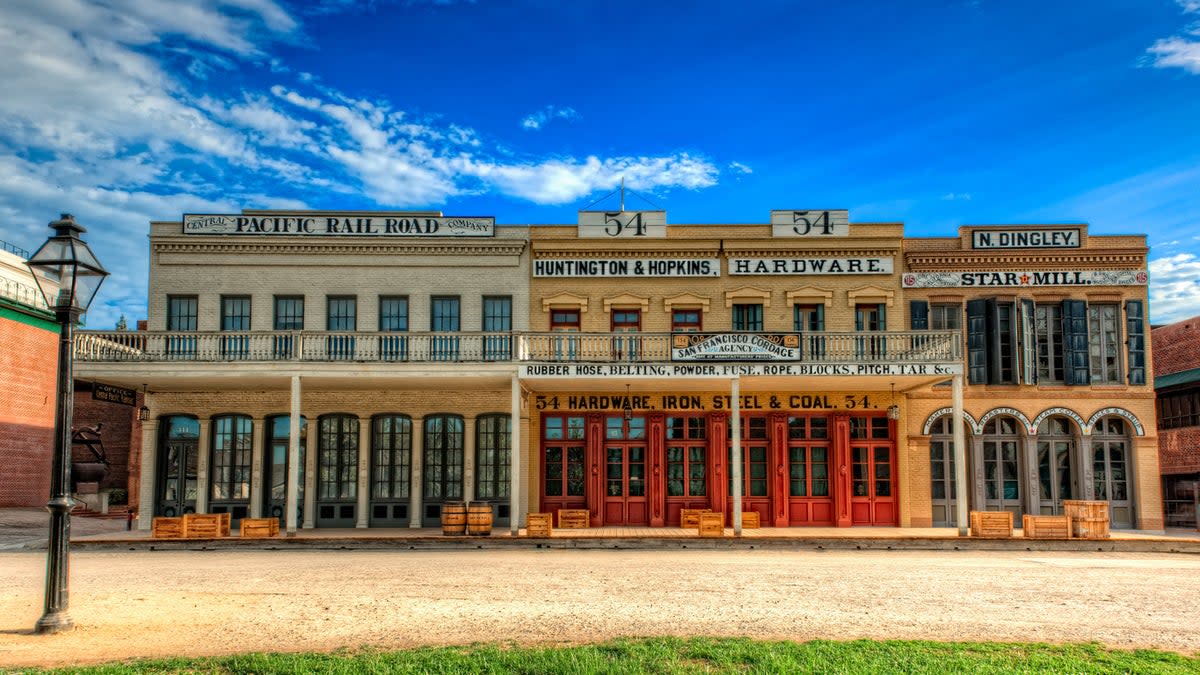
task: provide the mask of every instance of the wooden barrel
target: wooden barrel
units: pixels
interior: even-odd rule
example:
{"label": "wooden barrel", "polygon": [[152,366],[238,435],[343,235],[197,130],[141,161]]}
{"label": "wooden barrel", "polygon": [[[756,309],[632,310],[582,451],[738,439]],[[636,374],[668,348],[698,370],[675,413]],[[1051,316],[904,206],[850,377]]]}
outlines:
{"label": "wooden barrel", "polygon": [[478,536],[489,536],[491,533],[493,521],[492,507],[489,501],[472,501],[467,512],[467,534]]}
{"label": "wooden barrel", "polygon": [[444,536],[463,536],[466,532],[466,520],[467,510],[465,502],[446,502],[442,504],[441,513],[441,522]]}

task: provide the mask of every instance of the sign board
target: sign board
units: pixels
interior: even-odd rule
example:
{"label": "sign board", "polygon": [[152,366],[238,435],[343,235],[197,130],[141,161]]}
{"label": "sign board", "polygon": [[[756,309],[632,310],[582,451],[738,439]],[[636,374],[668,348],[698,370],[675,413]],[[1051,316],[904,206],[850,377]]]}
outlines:
{"label": "sign board", "polygon": [[578,211],[578,238],[666,238],[666,211]]}
{"label": "sign board", "polygon": [[494,237],[494,217],[452,217],[417,215],[398,213],[394,215],[364,215],[360,213],[280,214],[256,214],[251,215],[243,214],[183,214],[183,230],[184,234],[260,235],[427,237]]}
{"label": "sign board", "polygon": [[102,401],[121,404],[122,405],[132,406],[136,405],[136,390],[123,388],[105,384],[97,383],[92,383],[92,399]]}
{"label": "sign board", "polygon": [[1081,228],[1046,228],[1042,229],[972,230],[972,248],[977,249],[1034,248],[1079,248],[1081,244]]}
{"label": "sign board", "polygon": [[857,257],[855,258],[730,258],[729,263],[729,275],[828,275],[851,274],[891,274],[893,270],[893,257]]}
{"label": "sign board", "polygon": [[918,364],[881,364],[865,363],[843,364],[812,364],[789,362],[785,363],[720,364],[716,363],[624,364],[568,363],[525,364],[520,367],[520,378],[608,378],[615,377],[640,379],[663,378],[729,378],[736,376],[941,376],[948,377],[962,373],[962,365],[958,363]]}
{"label": "sign board", "polygon": [[[533,409],[540,411],[621,411],[628,409],[636,413],[655,411],[718,411],[731,409],[734,402],[730,394],[718,392],[680,392],[676,393],[632,394],[599,394],[567,393],[537,394],[533,396]],[[737,403],[742,410],[884,410],[894,399],[885,393],[837,391],[802,393],[779,391],[775,392],[757,392],[740,395]]]}
{"label": "sign board", "polygon": [[704,259],[682,258],[665,259],[659,258],[648,259],[640,258],[608,258],[564,259],[551,258],[533,260],[533,277],[546,278],[550,277],[567,278],[607,277],[715,277],[720,275],[720,259]]}
{"label": "sign board", "polygon": [[976,271],[907,273],[902,278],[902,285],[907,288],[980,287],[1041,287],[1064,286],[1141,286],[1147,284],[1149,274],[1145,271],[1123,270],[1089,270],[1082,271],[980,272]]}
{"label": "sign board", "polygon": [[799,336],[794,334],[725,333],[688,333],[673,336],[671,356],[672,361],[797,361],[800,355]]}
{"label": "sign board", "polygon": [[828,237],[849,237],[848,210],[771,210],[772,237],[807,237],[811,238]]}

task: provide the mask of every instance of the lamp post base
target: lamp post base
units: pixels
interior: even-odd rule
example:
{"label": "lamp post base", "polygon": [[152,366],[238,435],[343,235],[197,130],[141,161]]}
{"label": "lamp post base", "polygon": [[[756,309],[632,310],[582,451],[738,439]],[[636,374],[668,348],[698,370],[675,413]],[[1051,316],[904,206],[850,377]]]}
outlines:
{"label": "lamp post base", "polygon": [[37,634],[52,634],[64,632],[71,630],[74,626],[74,622],[66,612],[54,612],[43,615],[37,622],[34,631]]}

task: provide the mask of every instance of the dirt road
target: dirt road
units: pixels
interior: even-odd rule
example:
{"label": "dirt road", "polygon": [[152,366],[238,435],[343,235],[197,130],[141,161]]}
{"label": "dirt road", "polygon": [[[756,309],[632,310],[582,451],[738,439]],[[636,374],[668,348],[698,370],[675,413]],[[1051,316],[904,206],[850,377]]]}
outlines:
{"label": "dirt road", "polygon": [[0,552],[0,666],[74,664],[141,656],[202,655],[249,651],[300,651],[371,645],[386,648],[512,640],[521,644],[588,642],[620,636],[678,635],[747,636],[762,639],[926,638],[931,639],[1071,642],[1098,641],[1115,648],[1154,647],[1190,653],[1200,652],[1200,623],[1193,602],[1200,594],[1200,556],[1161,554],[911,552],[639,551],[488,551],[449,552],[261,551],[181,552],[78,552],[72,555],[70,612],[77,629],[57,636],[32,636],[31,629],[42,610],[45,552]]}

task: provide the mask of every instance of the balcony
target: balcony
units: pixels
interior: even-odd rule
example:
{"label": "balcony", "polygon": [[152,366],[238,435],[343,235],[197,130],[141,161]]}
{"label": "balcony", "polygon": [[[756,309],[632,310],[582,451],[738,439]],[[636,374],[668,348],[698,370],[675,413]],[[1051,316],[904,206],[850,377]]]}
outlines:
{"label": "balcony", "polygon": [[[233,332],[121,331],[80,331],[76,333],[75,358],[79,363],[357,363],[402,364],[477,363],[513,364],[536,363],[671,363],[673,338],[683,334],[659,333],[561,333],[508,332],[500,333],[460,332],[449,333],[385,332],[269,331]],[[961,362],[961,335],[953,331],[897,331],[873,333],[853,332],[817,332],[796,334],[794,357],[786,360],[808,364],[944,364]],[[753,360],[730,358],[723,361]]]}

